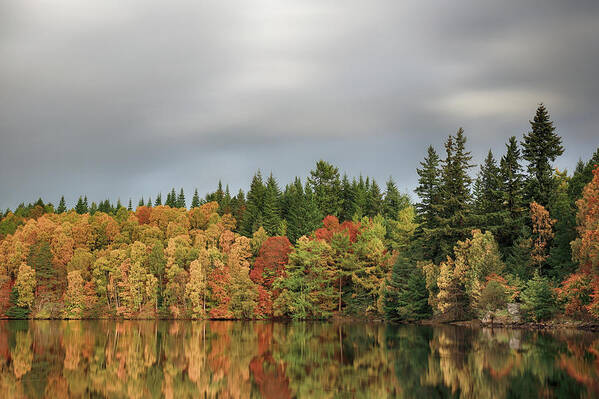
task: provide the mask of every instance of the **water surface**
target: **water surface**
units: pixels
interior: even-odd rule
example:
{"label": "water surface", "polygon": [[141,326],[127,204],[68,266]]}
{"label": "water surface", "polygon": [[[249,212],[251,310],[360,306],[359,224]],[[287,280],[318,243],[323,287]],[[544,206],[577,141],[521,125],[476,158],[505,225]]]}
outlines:
{"label": "water surface", "polygon": [[92,397],[129,398],[377,398],[396,397],[441,398],[448,397],[483,398],[554,397],[558,398],[599,397],[599,335],[575,331],[555,333],[498,329],[473,329],[451,326],[392,326],[383,324],[302,322],[292,323],[251,322],[129,321],[0,321],[0,397],[21,398],[83,398]]}

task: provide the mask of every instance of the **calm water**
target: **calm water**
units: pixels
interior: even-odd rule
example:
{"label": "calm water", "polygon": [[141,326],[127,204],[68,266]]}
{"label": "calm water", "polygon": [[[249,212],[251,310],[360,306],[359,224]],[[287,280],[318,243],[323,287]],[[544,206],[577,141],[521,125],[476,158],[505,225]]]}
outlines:
{"label": "calm water", "polygon": [[287,323],[245,322],[162,322],[146,321],[126,322],[90,321],[0,321],[0,397],[33,398],[129,397],[134,398],[156,397],[179,398],[193,397],[246,398],[355,398],[415,397],[424,398],[451,397],[480,398],[546,397],[599,397],[599,335],[579,332],[553,334],[513,330],[475,330],[457,327],[388,326],[380,324]]}

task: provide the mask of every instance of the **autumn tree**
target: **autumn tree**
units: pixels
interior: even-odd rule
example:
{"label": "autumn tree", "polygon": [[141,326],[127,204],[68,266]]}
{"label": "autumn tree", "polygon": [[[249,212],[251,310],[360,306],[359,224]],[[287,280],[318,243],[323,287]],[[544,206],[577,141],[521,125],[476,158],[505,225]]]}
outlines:
{"label": "autumn tree", "polygon": [[531,258],[537,269],[540,273],[543,264],[546,260],[548,256],[547,251],[550,240],[554,237],[553,226],[555,224],[555,220],[551,219],[548,211],[541,205],[533,201],[530,205],[530,214],[532,222],[532,234],[533,232],[532,243]]}

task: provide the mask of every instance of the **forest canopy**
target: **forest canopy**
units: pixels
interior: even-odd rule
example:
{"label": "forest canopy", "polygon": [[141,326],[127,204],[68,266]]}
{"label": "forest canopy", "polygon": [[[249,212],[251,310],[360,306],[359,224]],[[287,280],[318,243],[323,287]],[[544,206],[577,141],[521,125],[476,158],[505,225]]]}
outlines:
{"label": "forest canopy", "polygon": [[523,138],[510,137],[500,157],[489,151],[480,167],[474,166],[463,128],[448,136],[440,155],[431,144],[417,170],[416,202],[400,191],[391,177],[382,188],[372,177],[349,177],[332,164],[320,159],[304,181],[298,177],[282,188],[272,174],[264,177],[259,170],[252,178],[248,192],[233,193],[219,181],[216,190],[201,197],[196,189],[189,202],[182,188],[139,201],[136,206],[105,200],[90,203],[84,194],[71,209],[62,197],[56,206],[41,200],[0,214],[0,314],[10,318],[180,318],[249,319],[269,318],[318,319],[336,316],[362,316],[400,321],[425,319],[456,320],[502,316],[508,304],[518,304],[524,317],[534,322],[561,315],[582,320],[599,318],[599,150],[587,161],[580,160],[572,174],[558,170],[552,165],[565,150],[546,107],[540,104]]}

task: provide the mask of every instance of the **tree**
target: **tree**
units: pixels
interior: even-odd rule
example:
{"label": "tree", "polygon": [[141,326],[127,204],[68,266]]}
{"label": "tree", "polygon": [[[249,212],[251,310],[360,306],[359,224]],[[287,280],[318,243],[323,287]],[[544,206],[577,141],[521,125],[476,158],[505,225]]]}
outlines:
{"label": "tree", "polygon": [[501,277],[496,275],[492,275],[484,286],[481,291],[478,299],[476,302],[476,307],[479,313],[479,317],[483,318],[490,314],[491,318],[492,323],[497,311],[504,310],[507,304],[509,298],[507,289],[506,288],[506,281]]}
{"label": "tree", "polygon": [[332,267],[331,247],[323,240],[311,240],[303,236],[298,241],[294,252],[289,255],[289,262],[286,267],[285,278],[276,279],[273,287],[281,292],[279,296],[274,303],[274,316],[287,316],[294,319],[323,318],[329,317],[335,308],[335,288],[336,274]]}
{"label": "tree", "polygon": [[176,200],[176,207],[179,208],[186,208],[186,202],[184,192],[182,187],[180,190],[180,192]]}
{"label": "tree", "polygon": [[555,128],[544,105],[540,103],[533,121],[530,121],[531,129],[529,133],[524,135],[524,139],[522,143],[523,151],[523,157],[528,163],[527,167],[528,173],[526,184],[526,199],[530,202],[536,202],[545,207],[549,205],[555,190],[555,182],[553,178],[553,171],[552,164],[558,156],[562,155],[564,150],[561,144],[561,139],[555,132]]}
{"label": "tree", "polygon": [[551,219],[548,211],[541,205],[533,201],[530,205],[530,212],[532,223],[532,245],[531,256],[533,263],[535,263],[538,271],[541,272],[541,267],[548,257],[547,250],[550,240],[554,237],[553,226],[555,224],[555,220]]}
{"label": "tree", "polygon": [[383,214],[383,196],[378,185],[373,178],[371,183],[370,188],[367,195],[367,210],[366,215],[370,217],[374,217],[378,214]]}
{"label": "tree", "polygon": [[61,198],[57,210],[56,208],[56,212],[57,214],[61,214],[67,211],[65,200],[63,195]]}
{"label": "tree", "polygon": [[503,229],[503,211],[502,207],[503,199],[502,180],[500,174],[500,170],[496,162],[490,149],[484,162],[480,167],[480,171],[475,183],[474,192],[475,199],[474,202],[474,211],[476,215],[476,225],[482,230],[491,232],[495,235]]}
{"label": "tree", "polygon": [[19,268],[17,278],[15,284],[18,294],[18,299],[16,305],[20,307],[26,307],[30,309],[35,299],[34,294],[35,289],[37,284],[36,277],[36,273],[34,269],[23,263]]}
{"label": "tree", "polygon": [[466,139],[462,128],[459,128],[455,137],[450,135],[445,143],[446,153],[441,175],[441,196],[442,200],[439,209],[439,226],[434,230],[431,238],[439,239],[441,256],[450,255],[452,247],[456,241],[465,239],[471,231],[472,225],[470,204],[471,200],[470,187],[472,181],[467,170],[474,166],[470,162],[472,158],[469,152],[465,150]]}
{"label": "tree", "polygon": [[411,321],[423,319],[432,316],[432,310],[428,302],[428,294],[425,277],[421,269],[417,266],[409,262],[406,258],[399,256],[393,268],[390,279],[387,279],[385,286],[383,308],[386,319],[397,322],[402,321]]}
{"label": "tree", "polygon": [[85,202],[81,196],[80,196],[77,203],[75,207],[75,210],[77,214],[84,214],[88,212],[88,210],[86,200]]}
{"label": "tree", "polygon": [[157,193],[159,194],[156,197],[156,199],[154,203],[154,206],[161,206],[162,204],[162,202],[161,193]]}
{"label": "tree", "polygon": [[282,222],[280,214],[280,198],[281,194],[278,185],[271,172],[267,181],[264,194],[263,213],[263,224],[265,229],[269,235],[276,235],[281,234],[281,222]]}
{"label": "tree", "polygon": [[75,270],[68,273],[67,279],[68,281],[68,285],[64,295],[65,305],[64,316],[67,318],[81,318],[86,307],[86,300],[84,290],[84,283],[85,283],[79,270]]}
{"label": "tree", "polygon": [[263,207],[266,191],[262,178],[261,172],[259,170],[253,177],[246,201],[246,208],[243,214],[243,218],[241,223],[240,230],[241,234],[247,237],[251,237],[254,232],[260,227],[263,226]]}
{"label": "tree", "polygon": [[191,209],[196,208],[200,206],[200,201],[198,192],[197,187],[194,191],[194,193],[191,204]]}
{"label": "tree", "polygon": [[385,218],[394,220],[398,218],[398,213],[403,209],[407,207],[410,203],[409,199],[406,195],[402,195],[397,188],[392,178],[390,177],[386,184],[386,189],[383,204],[382,214],[383,214]]}
{"label": "tree", "polygon": [[287,223],[287,235],[291,242],[295,243],[301,236],[306,235],[315,230],[321,223],[322,217],[310,188],[307,184],[304,191],[300,178],[296,178],[293,184],[287,187],[285,196],[287,200],[287,213],[286,217]]}
{"label": "tree", "polygon": [[576,239],[576,221],[575,210],[567,192],[569,183],[569,179],[566,173],[557,171],[556,178],[558,181],[556,192],[550,207],[550,215],[555,221],[555,235],[550,248],[547,263],[549,267],[549,275],[557,281],[561,281],[576,270],[577,266],[572,259],[572,252],[570,243]]}
{"label": "tree", "polygon": [[504,249],[512,247],[519,236],[524,222],[526,207],[524,203],[524,184],[520,161],[521,156],[516,137],[512,135],[506,145],[506,154],[502,157],[500,162],[501,184],[501,190],[502,196],[501,203],[504,214],[504,219],[502,223],[502,227],[497,233],[497,238],[500,248]]}
{"label": "tree", "polygon": [[190,303],[190,308],[192,317],[197,318],[203,318],[207,316],[206,309],[207,279],[207,271],[210,266],[210,260],[208,251],[205,249],[201,249],[197,258],[190,263],[190,269],[189,280],[186,285],[185,294]]}
{"label": "tree", "polygon": [[422,250],[423,254],[423,258],[432,259],[438,259],[440,254],[439,242],[433,237],[433,233],[438,226],[438,219],[441,199],[440,184],[439,158],[433,147],[429,146],[424,161],[420,162],[421,168],[417,168],[417,174],[419,175],[418,186],[415,191],[420,200],[415,206],[417,211],[419,227],[416,232],[418,244],[416,246]]}
{"label": "tree", "polygon": [[322,215],[330,215],[339,216],[342,210],[341,183],[338,169],[324,160],[319,160],[316,164],[316,168],[310,172],[310,177],[308,177],[308,181],[314,193],[316,203]]}
{"label": "tree", "polygon": [[523,302],[522,308],[529,316],[535,322],[546,320],[553,316],[556,310],[556,295],[547,278],[541,277],[537,270],[532,279],[528,281],[526,288],[520,295]]}

